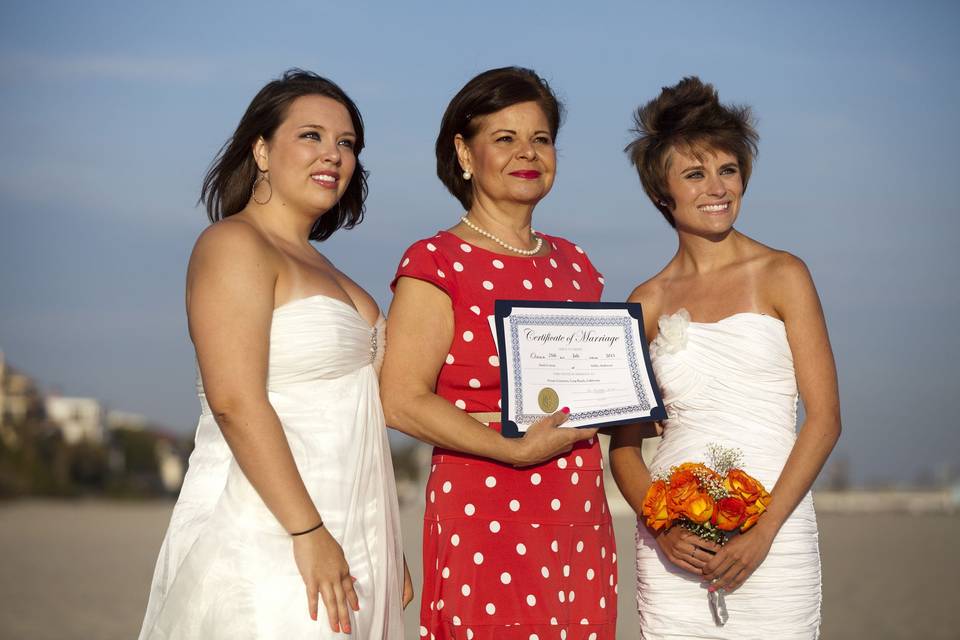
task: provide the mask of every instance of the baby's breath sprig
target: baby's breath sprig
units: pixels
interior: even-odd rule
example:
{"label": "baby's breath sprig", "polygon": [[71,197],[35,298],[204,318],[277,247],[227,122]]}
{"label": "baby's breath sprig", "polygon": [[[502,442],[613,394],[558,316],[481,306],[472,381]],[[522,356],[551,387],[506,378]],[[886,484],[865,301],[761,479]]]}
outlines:
{"label": "baby's breath sprig", "polygon": [[720,476],[726,476],[731,469],[741,468],[743,464],[743,454],[741,450],[736,448],[725,447],[716,443],[711,443],[707,446],[708,456],[712,467]]}
{"label": "baby's breath sprig", "polygon": [[710,474],[695,471],[694,473],[698,478],[701,488],[715,500],[719,500],[730,495],[724,486],[722,479]]}

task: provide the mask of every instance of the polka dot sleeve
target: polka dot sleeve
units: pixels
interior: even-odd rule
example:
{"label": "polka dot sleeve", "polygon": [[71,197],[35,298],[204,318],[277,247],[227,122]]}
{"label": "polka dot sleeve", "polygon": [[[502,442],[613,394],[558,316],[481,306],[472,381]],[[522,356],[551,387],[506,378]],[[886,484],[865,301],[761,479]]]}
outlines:
{"label": "polka dot sleeve", "polygon": [[598,271],[582,247],[563,238],[552,238],[554,247],[568,260],[575,274],[575,286],[578,290],[589,282],[591,287],[595,286],[599,288],[597,295],[598,300],[605,285],[605,281],[602,273]]}
{"label": "polka dot sleeve", "polygon": [[454,276],[454,270],[446,253],[440,245],[440,241],[436,237],[416,242],[408,248],[401,259],[394,278],[390,285],[391,290],[395,290],[397,283],[401,277],[410,277],[427,282],[436,286],[445,292],[453,301],[457,300],[458,290]]}
{"label": "polka dot sleeve", "polygon": [[582,256],[584,264],[584,270],[602,286],[606,284],[602,273],[598,271],[585,252]]}

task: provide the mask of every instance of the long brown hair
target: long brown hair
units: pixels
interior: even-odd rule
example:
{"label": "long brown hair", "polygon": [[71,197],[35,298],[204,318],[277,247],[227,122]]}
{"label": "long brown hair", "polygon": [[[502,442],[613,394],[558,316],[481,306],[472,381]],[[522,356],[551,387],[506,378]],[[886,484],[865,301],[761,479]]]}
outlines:
{"label": "long brown hair", "polygon": [[270,82],[256,94],[241,119],[232,137],[222,146],[204,178],[199,201],[204,204],[210,221],[215,222],[240,212],[248,203],[258,171],[252,152],[253,145],[260,138],[269,141],[285,118],[289,107],[296,98],[307,95],[319,95],[331,98],[344,106],[349,113],[356,135],[354,151],[358,159],[351,180],[337,205],[318,219],[311,230],[309,238],[313,240],[325,240],[340,228],[351,228],[362,222],[367,194],[367,174],[359,160],[359,155],[364,146],[364,129],[361,115],[355,104],[340,87],[331,81],[312,72],[299,69],[289,69],[278,79]]}

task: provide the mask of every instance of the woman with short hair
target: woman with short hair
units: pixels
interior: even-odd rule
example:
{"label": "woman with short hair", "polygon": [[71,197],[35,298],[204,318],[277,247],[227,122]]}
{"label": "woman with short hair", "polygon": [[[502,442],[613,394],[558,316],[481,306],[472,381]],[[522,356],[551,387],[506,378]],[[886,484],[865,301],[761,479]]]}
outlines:
{"label": "woman with short hair", "polygon": [[[688,77],[636,111],[636,138],[627,148],[648,197],[677,233],[678,251],[662,271],[635,289],[629,299],[642,304],[653,366],[669,416],[662,424],[662,439],[648,471],[640,452],[644,431],[636,427],[617,427],[611,442],[610,457],[615,481],[639,516],[653,473],[663,473],[684,462],[703,462],[711,443],[742,450],[744,471],[758,479],[773,494],[769,507],[753,527],[719,547],[678,526],[656,532],[638,522],[637,551],[637,599],[643,638],[650,640],[704,638],[817,638],[820,620],[820,569],[816,520],[809,490],[840,435],[840,416],[836,371],[821,306],[810,274],[800,258],[762,245],[734,228],[750,176],[758,139],[748,108],[722,105],[713,86]],[[709,591],[723,591],[727,617],[724,627],[716,623],[707,604]],[[801,430],[796,434],[798,390],[807,414]]]}
{"label": "woman with short hair", "polygon": [[603,280],[579,246],[532,229],[533,209],[552,187],[556,169],[555,141],[563,110],[546,82],[531,70],[509,67],[484,72],[467,83],[450,103],[443,118],[436,146],[438,176],[467,212],[451,228],[413,244],[403,255],[396,276],[381,389],[388,425],[435,446],[428,483],[423,538],[423,575],[420,636],[434,639],[527,640],[531,638],[614,639],[616,622],[616,552],[611,521],[604,494],[602,463],[595,431],[559,428],[570,408],[563,408],[530,427],[522,439],[504,438],[500,433],[500,377],[497,350],[488,322],[496,299],[599,301]]}

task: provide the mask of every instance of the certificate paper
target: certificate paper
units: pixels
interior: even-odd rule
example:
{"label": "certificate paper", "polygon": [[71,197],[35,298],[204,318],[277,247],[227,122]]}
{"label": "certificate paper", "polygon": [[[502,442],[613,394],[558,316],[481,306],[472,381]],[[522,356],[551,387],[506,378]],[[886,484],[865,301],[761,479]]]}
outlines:
{"label": "certificate paper", "polygon": [[502,430],[504,436],[520,437],[536,421],[564,406],[572,411],[563,427],[599,427],[665,419],[666,415],[650,362],[643,327],[641,306],[636,303],[575,303],[499,300],[495,304],[495,323],[500,362]]}

